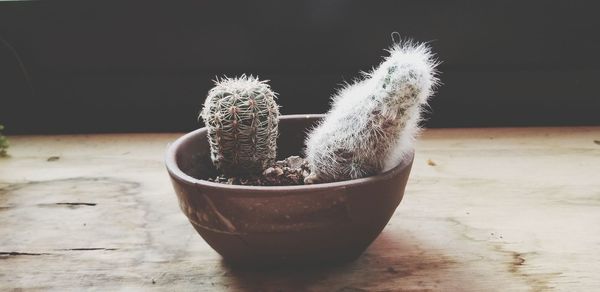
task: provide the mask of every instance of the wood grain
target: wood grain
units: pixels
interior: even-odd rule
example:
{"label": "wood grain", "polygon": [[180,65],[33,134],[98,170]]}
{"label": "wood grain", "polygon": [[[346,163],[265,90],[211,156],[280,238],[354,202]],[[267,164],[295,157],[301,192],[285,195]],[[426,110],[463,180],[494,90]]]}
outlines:
{"label": "wood grain", "polygon": [[427,130],[418,145],[415,162],[404,200],[383,233],[357,261],[341,266],[269,271],[236,270],[224,264],[219,257],[196,233],[180,211],[162,162],[164,147],[179,134],[160,134],[53,136],[33,136],[11,137],[10,158],[0,159],[0,290],[20,289],[35,290],[95,289],[100,290],[171,290],[324,291],[600,291],[600,146],[593,141],[600,140],[600,127],[590,128],[453,129]]}

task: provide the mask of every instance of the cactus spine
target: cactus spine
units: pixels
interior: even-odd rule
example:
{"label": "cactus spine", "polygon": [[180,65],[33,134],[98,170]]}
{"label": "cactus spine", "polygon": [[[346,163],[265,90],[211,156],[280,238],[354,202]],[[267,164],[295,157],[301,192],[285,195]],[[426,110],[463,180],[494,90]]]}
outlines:
{"label": "cactus spine", "polygon": [[278,121],[279,109],[275,101],[276,95],[265,81],[261,81],[256,77],[243,75],[238,78],[223,78],[215,81],[215,86],[208,93],[201,115],[208,130],[208,136],[211,152],[211,158],[215,167],[225,175],[240,175],[257,174],[273,163],[276,157],[276,141],[278,134]]}
{"label": "cactus spine", "polygon": [[332,108],[321,123],[310,132],[306,141],[306,156],[311,168],[311,175],[305,179],[305,183],[326,182],[353,179],[373,175],[396,166],[406,154],[412,150],[412,143],[419,129],[420,114],[438,81],[436,69],[437,62],[427,45],[404,41],[396,44],[387,51],[391,54],[386,57],[379,67],[364,75],[362,79],[342,89],[333,97]]}

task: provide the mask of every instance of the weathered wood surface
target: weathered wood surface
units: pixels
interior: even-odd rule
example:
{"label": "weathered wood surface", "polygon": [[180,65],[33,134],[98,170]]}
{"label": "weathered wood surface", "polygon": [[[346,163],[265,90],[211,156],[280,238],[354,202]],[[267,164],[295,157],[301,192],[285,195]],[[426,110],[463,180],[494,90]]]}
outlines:
{"label": "weathered wood surface", "polygon": [[103,291],[155,289],[177,291],[185,290],[318,291],[389,291],[408,290],[471,291],[600,291],[600,144],[600,127],[592,128],[429,130],[422,137],[405,197],[388,226],[370,248],[356,261],[348,265],[299,270],[241,271],[229,268],[196,233],[180,211],[162,162],[164,149],[177,134],[11,137],[10,158],[0,159],[0,290],[18,288],[63,290],[95,289]]}

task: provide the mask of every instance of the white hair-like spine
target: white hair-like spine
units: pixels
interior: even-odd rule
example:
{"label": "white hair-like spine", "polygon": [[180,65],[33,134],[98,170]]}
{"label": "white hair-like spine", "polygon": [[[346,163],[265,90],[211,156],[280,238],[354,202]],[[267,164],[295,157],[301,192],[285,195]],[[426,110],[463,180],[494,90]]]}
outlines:
{"label": "white hair-like spine", "polygon": [[364,74],[362,78],[346,86],[337,92],[332,99],[332,107],[323,120],[309,134],[306,140],[306,156],[311,168],[311,175],[305,179],[305,183],[340,181],[370,176],[392,168],[398,164],[406,154],[412,151],[415,138],[419,131],[421,111],[426,105],[438,82],[436,66],[439,64],[427,44],[402,41],[392,46],[388,51],[389,55],[376,69]]}

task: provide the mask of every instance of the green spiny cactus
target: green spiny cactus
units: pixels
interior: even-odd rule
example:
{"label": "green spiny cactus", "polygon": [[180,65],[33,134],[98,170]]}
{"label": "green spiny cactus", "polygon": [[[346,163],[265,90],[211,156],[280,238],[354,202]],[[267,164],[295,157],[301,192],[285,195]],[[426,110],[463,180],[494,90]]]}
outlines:
{"label": "green spiny cactus", "polygon": [[9,145],[6,137],[2,135],[1,131],[5,128],[4,127],[3,125],[0,125],[0,157],[6,157],[7,155],[7,150]]}
{"label": "green spiny cactus", "polygon": [[215,81],[215,87],[210,90],[206,99],[201,115],[208,130],[208,138],[211,150],[211,158],[217,169],[227,176],[238,175],[258,174],[273,163],[276,157],[276,141],[278,134],[278,122],[279,108],[275,101],[276,95],[265,81],[260,81],[257,77],[243,75],[238,78],[223,78]]}

